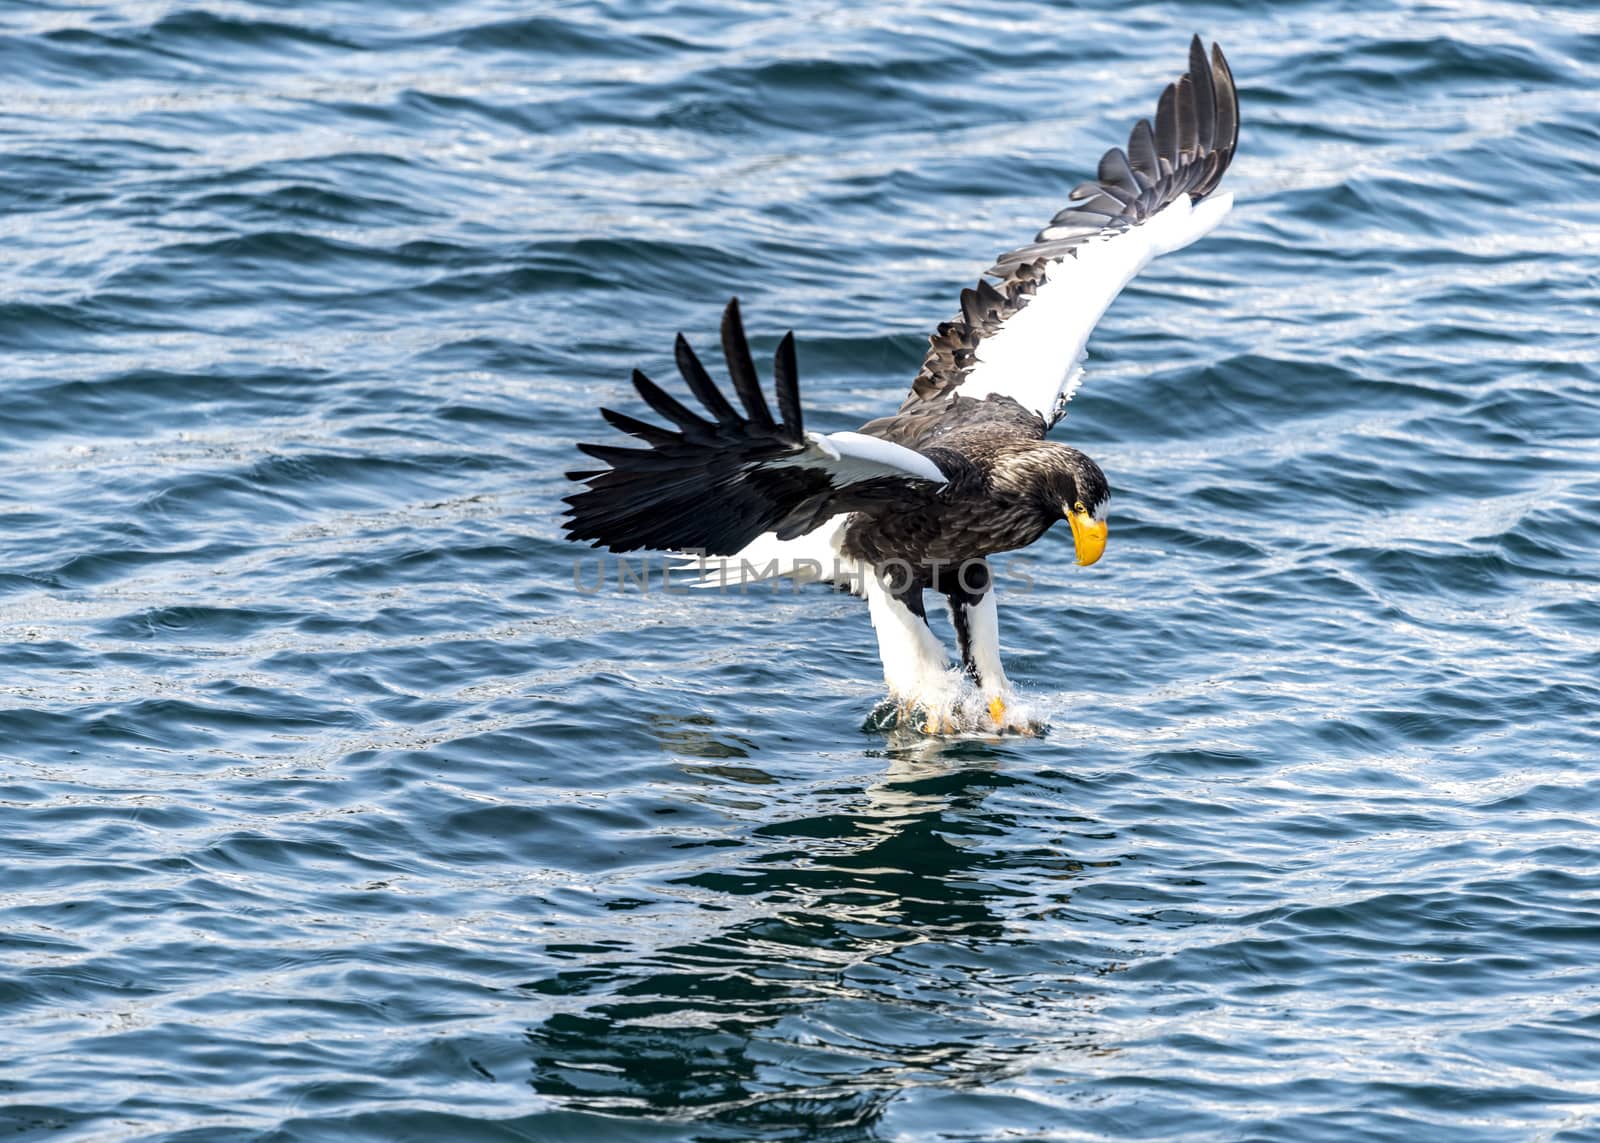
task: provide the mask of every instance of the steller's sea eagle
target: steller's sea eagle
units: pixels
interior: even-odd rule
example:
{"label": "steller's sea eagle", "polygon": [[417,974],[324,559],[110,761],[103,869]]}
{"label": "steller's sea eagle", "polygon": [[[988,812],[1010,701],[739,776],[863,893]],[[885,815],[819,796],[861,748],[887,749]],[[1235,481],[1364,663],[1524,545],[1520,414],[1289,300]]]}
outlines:
{"label": "steller's sea eagle", "polygon": [[1100,468],[1078,449],[1045,440],[1078,385],[1086,341],[1099,318],[1122,288],[1155,257],[1185,247],[1216,227],[1231,206],[1231,195],[1213,193],[1233,157],[1238,135],[1238,95],[1223,52],[1214,44],[1209,59],[1195,36],[1186,74],[1162,91],[1154,119],[1137,122],[1125,147],[1106,151],[1094,179],[1073,189],[1069,202],[1031,242],[1001,256],[976,287],[961,291],[959,315],[937,326],[921,369],[899,411],[849,432],[822,434],[804,431],[792,331],[778,343],[774,363],[777,418],[764,397],[744,333],[737,298],[725,308],[720,340],[739,409],[720,390],[680,333],[675,344],[677,367],[704,412],[693,411],[636,370],[632,378],[640,396],[670,428],[601,408],[608,423],[643,442],[643,449],[584,443],[577,447],[608,467],[568,474],[587,486],[568,498],[568,536],[619,552],[654,549],[730,558],[706,582],[783,576],[830,581],[866,597],[892,702],[931,731],[951,728],[956,691],[943,646],[928,627],[922,596],[929,587],[947,598],[965,672],[982,694],[989,717],[1003,730],[1015,708],[1000,657],[996,608],[987,556],[1030,546],[1062,517],[1070,524],[1079,565],[1101,557],[1107,534],[1108,484]]}

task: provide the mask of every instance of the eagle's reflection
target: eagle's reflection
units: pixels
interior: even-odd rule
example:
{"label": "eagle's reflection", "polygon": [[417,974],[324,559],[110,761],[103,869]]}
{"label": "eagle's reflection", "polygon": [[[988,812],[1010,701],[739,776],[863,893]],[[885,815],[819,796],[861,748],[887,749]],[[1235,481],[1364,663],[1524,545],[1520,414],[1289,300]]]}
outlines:
{"label": "eagle's reflection", "polygon": [[[984,1085],[1015,1070],[1033,1042],[1017,1032],[1027,991],[1005,983],[1019,969],[1008,950],[1002,902],[1020,891],[1007,888],[1005,840],[1015,823],[982,807],[988,794],[1013,782],[1000,766],[1009,753],[1006,745],[969,742],[890,750],[886,772],[869,786],[838,793],[828,811],[757,826],[753,833],[775,844],[758,857],[695,873],[674,883],[703,906],[685,915],[685,928],[710,921],[681,941],[626,962],[612,957],[528,987],[565,998],[568,1008],[530,1031],[533,1088],[568,1105],[615,1114],[686,1117],[752,1132],[782,1126],[799,1138],[823,1138],[872,1123],[892,1095],[910,1085]],[[756,791],[753,766],[738,765],[735,777],[747,795]]]}

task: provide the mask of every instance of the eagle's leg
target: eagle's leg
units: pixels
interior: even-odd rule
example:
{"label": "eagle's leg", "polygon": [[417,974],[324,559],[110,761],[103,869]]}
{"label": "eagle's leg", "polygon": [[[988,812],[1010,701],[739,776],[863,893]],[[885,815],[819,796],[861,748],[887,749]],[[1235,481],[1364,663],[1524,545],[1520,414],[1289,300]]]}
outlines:
{"label": "eagle's leg", "polygon": [[948,659],[944,648],[928,626],[923,604],[923,584],[915,581],[902,585],[889,576],[887,583],[870,566],[862,579],[872,621],[877,634],[880,657],[891,699],[905,716],[920,710],[928,733],[944,731],[949,688],[946,674]]}
{"label": "eagle's leg", "polygon": [[938,588],[947,598],[965,672],[980,689],[986,700],[989,713],[998,728],[1006,725],[1007,704],[1012,689],[1004,673],[1000,655],[997,608],[989,568],[983,560],[968,560],[939,576]]}

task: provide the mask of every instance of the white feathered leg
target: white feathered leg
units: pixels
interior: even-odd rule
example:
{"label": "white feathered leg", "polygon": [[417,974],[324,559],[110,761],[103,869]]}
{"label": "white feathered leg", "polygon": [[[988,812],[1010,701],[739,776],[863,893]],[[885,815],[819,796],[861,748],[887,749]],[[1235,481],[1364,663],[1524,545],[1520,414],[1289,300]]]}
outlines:
{"label": "white feathered leg", "polygon": [[948,659],[945,650],[928,626],[926,620],[903,601],[892,595],[869,568],[863,584],[872,621],[876,631],[885,680],[892,699],[904,710],[919,706],[935,730],[950,697],[950,679],[947,673]]}
{"label": "white feathered leg", "polygon": [[985,575],[982,585],[985,589],[980,596],[965,590],[951,591],[948,599],[965,669],[981,691],[991,718],[997,727],[1004,728],[1010,724],[1008,715],[1014,707],[1011,685],[1005,675],[1001,659],[996,597]]}
{"label": "white feathered leg", "polygon": [[[1004,725],[1006,710],[1012,695],[1011,686],[1004,672],[1000,650],[997,603],[994,590],[989,590],[973,603],[952,601],[952,607],[962,609],[967,640],[962,653],[984,696],[991,716],[998,725]],[[957,618],[958,631],[962,625]]]}

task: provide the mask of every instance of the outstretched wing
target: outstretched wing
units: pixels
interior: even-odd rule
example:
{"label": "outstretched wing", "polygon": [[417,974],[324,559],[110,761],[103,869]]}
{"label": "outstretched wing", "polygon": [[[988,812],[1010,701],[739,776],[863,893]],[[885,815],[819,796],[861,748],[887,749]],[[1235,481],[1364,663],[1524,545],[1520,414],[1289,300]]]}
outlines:
{"label": "outstretched wing", "polygon": [[787,540],[839,512],[882,510],[945,484],[946,476],[930,456],[886,440],[851,432],[820,434],[803,431],[793,334],[785,335],[774,358],[775,393],[780,420],[775,420],[761,390],[735,298],[724,310],[721,340],[733,388],[744,410],[739,412],[717,387],[681,333],[676,340],[676,362],[686,384],[709,416],[694,412],[636,370],[632,381],[643,400],[674,427],[666,428],[603,407],[600,414],[616,428],[644,442],[644,448],[579,443],[578,448],[609,467],[566,474],[588,487],[566,498],[568,537],[623,552],[645,548],[732,555],[765,531]]}
{"label": "outstretched wing", "polygon": [[1120,290],[1155,257],[1185,247],[1215,227],[1231,206],[1231,194],[1212,196],[1235,151],[1238,134],[1238,100],[1233,78],[1221,49],[1213,44],[1209,62],[1197,35],[1190,45],[1189,71],[1160,95],[1154,125],[1143,119],[1133,128],[1126,151],[1113,147],[1100,160],[1097,179],[1074,188],[1069,205],[1029,244],[1001,256],[988,272],[1000,285],[982,281],[961,293],[961,314],[939,326],[902,412],[913,412],[957,397],[1009,397],[1053,426],[1077,386],[1085,345],[1096,323]]}

